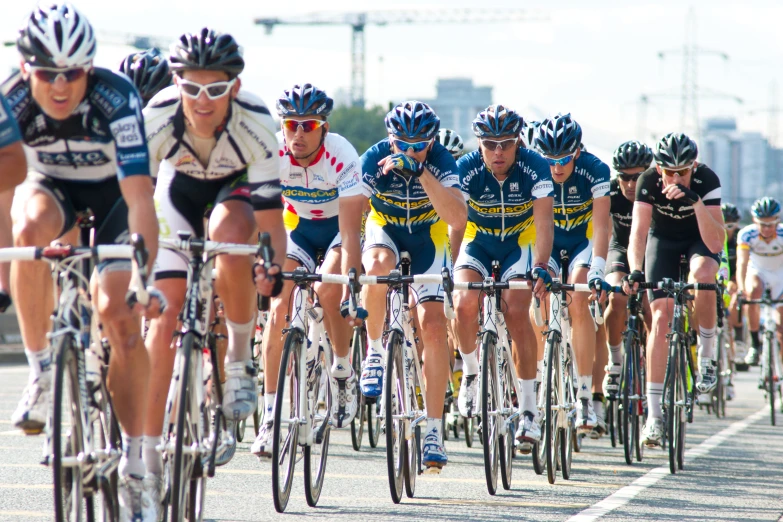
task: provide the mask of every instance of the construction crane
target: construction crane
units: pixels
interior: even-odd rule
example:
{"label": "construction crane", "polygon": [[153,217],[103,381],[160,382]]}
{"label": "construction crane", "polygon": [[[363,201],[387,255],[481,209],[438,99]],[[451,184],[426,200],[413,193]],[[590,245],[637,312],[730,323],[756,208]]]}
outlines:
{"label": "construction crane", "polygon": [[379,11],[357,12],[321,12],[283,18],[256,18],[254,24],[264,26],[268,35],[276,25],[349,25],[352,29],[351,57],[352,61],[350,93],[352,105],[363,107],[365,102],[365,26],[370,25],[384,26],[392,24],[460,24],[503,23],[525,21],[542,21],[548,19],[543,14],[520,9],[469,9],[436,10],[420,10],[405,12]]}

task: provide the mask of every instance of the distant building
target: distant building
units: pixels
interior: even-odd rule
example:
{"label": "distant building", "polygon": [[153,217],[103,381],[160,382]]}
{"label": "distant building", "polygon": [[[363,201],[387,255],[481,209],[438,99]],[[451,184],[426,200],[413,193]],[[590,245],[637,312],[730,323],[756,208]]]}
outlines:
{"label": "distant building", "polygon": [[430,105],[441,119],[441,127],[453,129],[460,134],[464,141],[475,146],[476,141],[472,131],[471,122],[481,110],[492,104],[492,86],[474,86],[472,79],[466,78],[440,78],[436,85],[436,98],[431,100],[422,100]]}

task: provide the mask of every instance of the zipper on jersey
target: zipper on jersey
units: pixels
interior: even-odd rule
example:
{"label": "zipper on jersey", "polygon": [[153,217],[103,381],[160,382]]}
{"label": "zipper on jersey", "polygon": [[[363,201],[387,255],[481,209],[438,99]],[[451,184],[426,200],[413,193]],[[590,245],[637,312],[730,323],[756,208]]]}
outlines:
{"label": "zipper on jersey", "polygon": [[69,160],[70,163],[73,168],[76,169],[78,168],[74,160],[68,144],[68,140],[64,138],[64,142],[66,150]]}
{"label": "zipper on jersey", "polygon": [[499,184],[500,189],[501,209],[501,231],[500,238],[502,242],[505,238],[505,206],[503,190],[505,180],[498,180],[496,179]]}
{"label": "zipper on jersey", "polygon": [[413,234],[410,221],[410,187],[411,177],[407,177],[406,180],[406,222],[409,233]]}
{"label": "zipper on jersey", "polygon": [[564,192],[564,187],[565,183],[561,183],[561,208],[564,216],[566,227],[565,225],[565,230],[568,230],[568,220],[566,210]]}

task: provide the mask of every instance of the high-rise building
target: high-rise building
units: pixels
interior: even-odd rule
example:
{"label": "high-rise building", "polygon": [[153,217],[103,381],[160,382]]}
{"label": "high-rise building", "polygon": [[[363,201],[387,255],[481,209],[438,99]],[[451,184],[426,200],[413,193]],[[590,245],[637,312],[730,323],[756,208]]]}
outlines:
{"label": "high-rise building", "polygon": [[436,99],[422,100],[430,105],[441,119],[441,127],[452,129],[459,133],[466,143],[475,143],[475,138],[473,134],[471,124],[477,113],[488,106],[492,104],[492,86],[474,86],[472,79],[468,78],[442,78],[437,80],[436,89]]}

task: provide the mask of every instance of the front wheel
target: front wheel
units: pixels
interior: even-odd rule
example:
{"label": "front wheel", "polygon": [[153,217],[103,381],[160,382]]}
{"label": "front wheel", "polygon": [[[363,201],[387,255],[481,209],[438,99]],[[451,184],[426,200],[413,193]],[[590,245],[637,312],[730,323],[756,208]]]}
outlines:
{"label": "front wheel", "polygon": [[482,438],[485,476],[489,495],[495,495],[497,488],[497,483],[499,460],[499,431],[497,414],[499,409],[497,374],[497,366],[495,340],[492,333],[488,332],[484,334],[481,347],[482,354],[481,377],[480,387],[481,391],[481,410]]}
{"label": "front wheel", "polygon": [[402,335],[399,331],[393,330],[388,337],[386,371],[384,377],[384,426],[386,439],[387,471],[391,497],[395,504],[400,502],[402,495],[405,462],[406,456],[405,422],[401,417],[406,414],[404,403],[404,372],[402,352],[403,348]]}
{"label": "front wheel", "polygon": [[556,338],[558,332],[552,332],[547,341],[547,355],[546,380],[544,384],[545,402],[545,446],[547,477],[550,484],[554,484],[556,479],[558,464],[559,437],[558,416],[559,411],[556,407],[562,402],[559,393],[559,381],[560,377],[558,350],[561,344]]}
{"label": "front wheel", "polygon": [[[354,327],[351,348],[353,369],[357,377],[361,375],[363,362],[366,351],[366,331],[364,327]],[[351,422],[351,436],[352,446],[355,451],[359,451],[361,449],[364,426],[364,420],[369,418],[365,412],[366,397],[359,391],[357,414]]]}

